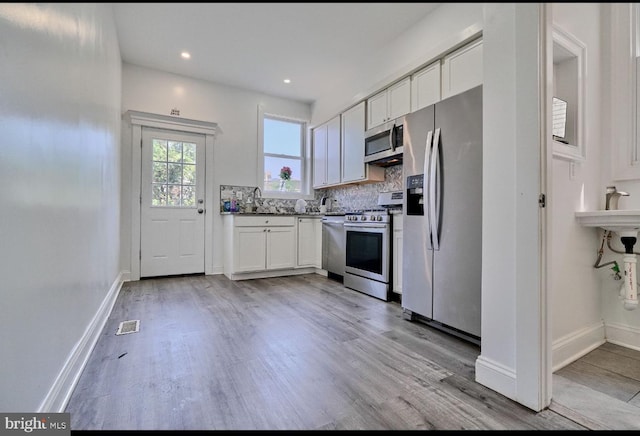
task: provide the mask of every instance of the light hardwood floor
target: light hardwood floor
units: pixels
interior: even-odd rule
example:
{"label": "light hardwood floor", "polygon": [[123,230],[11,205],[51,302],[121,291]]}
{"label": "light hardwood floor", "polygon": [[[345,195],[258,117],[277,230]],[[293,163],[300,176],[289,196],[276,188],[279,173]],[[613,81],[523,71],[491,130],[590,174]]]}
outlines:
{"label": "light hardwood floor", "polygon": [[[68,404],[72,430],[218,430],[441,429],[495,429],[516,430],[583,429],[587,428],[550,409],[536,413],[473,381],[479,347],[420,323],[404,320],[398,302],[385,302],[347,288],[321,275],[309,275],[230,282],[225,276],[194,276],[144,280],[124,284],[110,317]],[[119,323],[129,320],[140,320],[140,331],[126,335],[115,336]]]}
{"label": "light hardwood floor", "polygon": [[631,349],[610,343],[606,343],[558,371],[552,376],[553,398],[550,408],[592,429],[599,430],[640,430],[640,351]]}

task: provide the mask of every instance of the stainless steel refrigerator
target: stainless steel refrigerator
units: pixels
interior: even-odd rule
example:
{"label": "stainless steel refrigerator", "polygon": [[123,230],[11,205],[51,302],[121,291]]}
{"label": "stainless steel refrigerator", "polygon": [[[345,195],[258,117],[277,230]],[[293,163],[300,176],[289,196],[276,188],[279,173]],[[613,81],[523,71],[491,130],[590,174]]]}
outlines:
{"label": "stainless steel refrigerator", "polygon": [[405,318],[421,320],[477,343],[480,339],[482,231],[482,85],[454,96],[404,116],[403,180],[405,192],[403,208],[403,290],[401,302]]}

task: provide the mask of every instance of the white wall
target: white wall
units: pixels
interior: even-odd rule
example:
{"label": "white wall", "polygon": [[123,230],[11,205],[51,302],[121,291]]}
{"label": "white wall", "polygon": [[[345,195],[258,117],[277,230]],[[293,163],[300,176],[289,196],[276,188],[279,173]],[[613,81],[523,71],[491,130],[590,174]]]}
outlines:
{"label": "white wall", "polygon": [[[619,198],[619,209],[640,209],[640,166],[630,164],[629,150],[634,144],[633,117],[635,111],[631,110],[633,96],[636,92],[634,75],[631,67],[635,53],[629,37],[631,27],[636,25],[630,3],[603,5],[603,27],[607,28],[609,38],[605,40],[606,47],[611,50],[604,52],[603,70],[603,94],[611,97],[611,101],[604,99],[609,117],[603,117],[608,123],[603,126],[603,139],[600,153],[602,181],[594,190],[596,200],[593,204],[593,209],[603,209],[605,204],[605,187],[611,185],[616,186],[618,190],[628,192],[631,196]],[[629,311],[624,309],[622,303],[618,298],[620,282],[611,279],[608,268],[602,268],[606,270],[598,274],[600,290],[600,297],[607,341],[640,350],[640,309]],[[605,261],[616,260],[622,269],[624,255],[611,252],[605,245]],[[612,245],[619,250],[624,250],[618,236],[613,236]],[[636,244],[633,252],[640,253],[640,244]]]}
{"label": "white wall", "polygon": [[[585,133],[586,161],[574,164],[567,160],[554,158],[551,170],[552,183],[549,198],[551,216],[549,246],[552,267],[551,306],[554,370],[569,363],[589,351],[604,340],[600,283],[600,275],[608,276],[609,268],[597,269],[593,267],[601,241],[597,229],[582,227],[575,218],[575,211],[604,208],[605,187],[601,183],[603,133],[602,128],[605,113],[602,109],[604,103],[602,93],[602,49],[601,3],[552,3],[552,22],[577,38],[586,46],[585,107]],[[604,257],[602,263],[612,259]]]}
{"label": "white wall", "polygon": [[482,3],[443,3],[420,22],[410,28],[398,38],[380,47],[376,56],[372,56],[367,62],[356,67],[352,76],[336,84],[332,93],[318,100],[313,107],[312,125],[321,124],[344,110],[385,87],[393,81],[427,63],[442,56],[442,54],[478,35],[482,29]]}
{"label": "white wall", "polygon": [[118,277],[119,227],[119,147],[121,62],[111,7],[107,4],[3,3],[0,8],[0,129],[3,137],[0,164],[0,258],[0,301],[0,411],[15,412],[39,411],[49,392]]}
{"label": "white wall", "polygon": [[[206,241],[213,244],[213,270],[221,274],[223,266],[222,221],[219,212],[219,188],[221,184],[247,186],[257,186],[258,118],[258,105],[263,105],[265,113],[272,113],[300,119],[310,119],[310,105],[221,85],[124,63],[122,69],[122,113],[130,110],[167,115],[175,108],[180,109],[180,118],[205,121],[217,123],[222,132],[216,138],[213,151],[214,179],[207,183],[206,189],[213,189],[214,194],[213,205],[208,205],[208,218],[213,220],[213,241]],[[131,242],[130,171],[130,149],[123,149],[122,246],[122,270],[130,271],[131,258],[128,250]],[[128,133],[123,125],[123,137]]]}

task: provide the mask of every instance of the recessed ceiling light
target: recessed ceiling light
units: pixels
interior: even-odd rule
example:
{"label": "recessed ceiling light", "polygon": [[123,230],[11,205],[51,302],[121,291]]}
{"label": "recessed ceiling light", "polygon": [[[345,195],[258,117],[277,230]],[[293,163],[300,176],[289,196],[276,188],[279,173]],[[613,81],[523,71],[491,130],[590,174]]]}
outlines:
{"label": "recessed ceiling light", "polygon": [[181,57],[185,59],[190,59],[191,55],[187,52],[185,51],[181,53]]}
{"label": "recessed ceiling light", "polygon": [[284,83],[286,83],[287,84],[291,82],[291,80],[289,79],[284,79]]}

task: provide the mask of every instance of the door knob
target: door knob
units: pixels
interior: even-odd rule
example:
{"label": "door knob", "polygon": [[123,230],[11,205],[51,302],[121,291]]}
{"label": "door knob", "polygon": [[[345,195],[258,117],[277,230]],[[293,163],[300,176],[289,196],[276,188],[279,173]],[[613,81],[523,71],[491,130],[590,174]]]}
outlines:
{"label": "door knob", "polygon": [[204,212],[204,209],[200,208],[198,208],[197,211],[200,215],[201,214]]}

